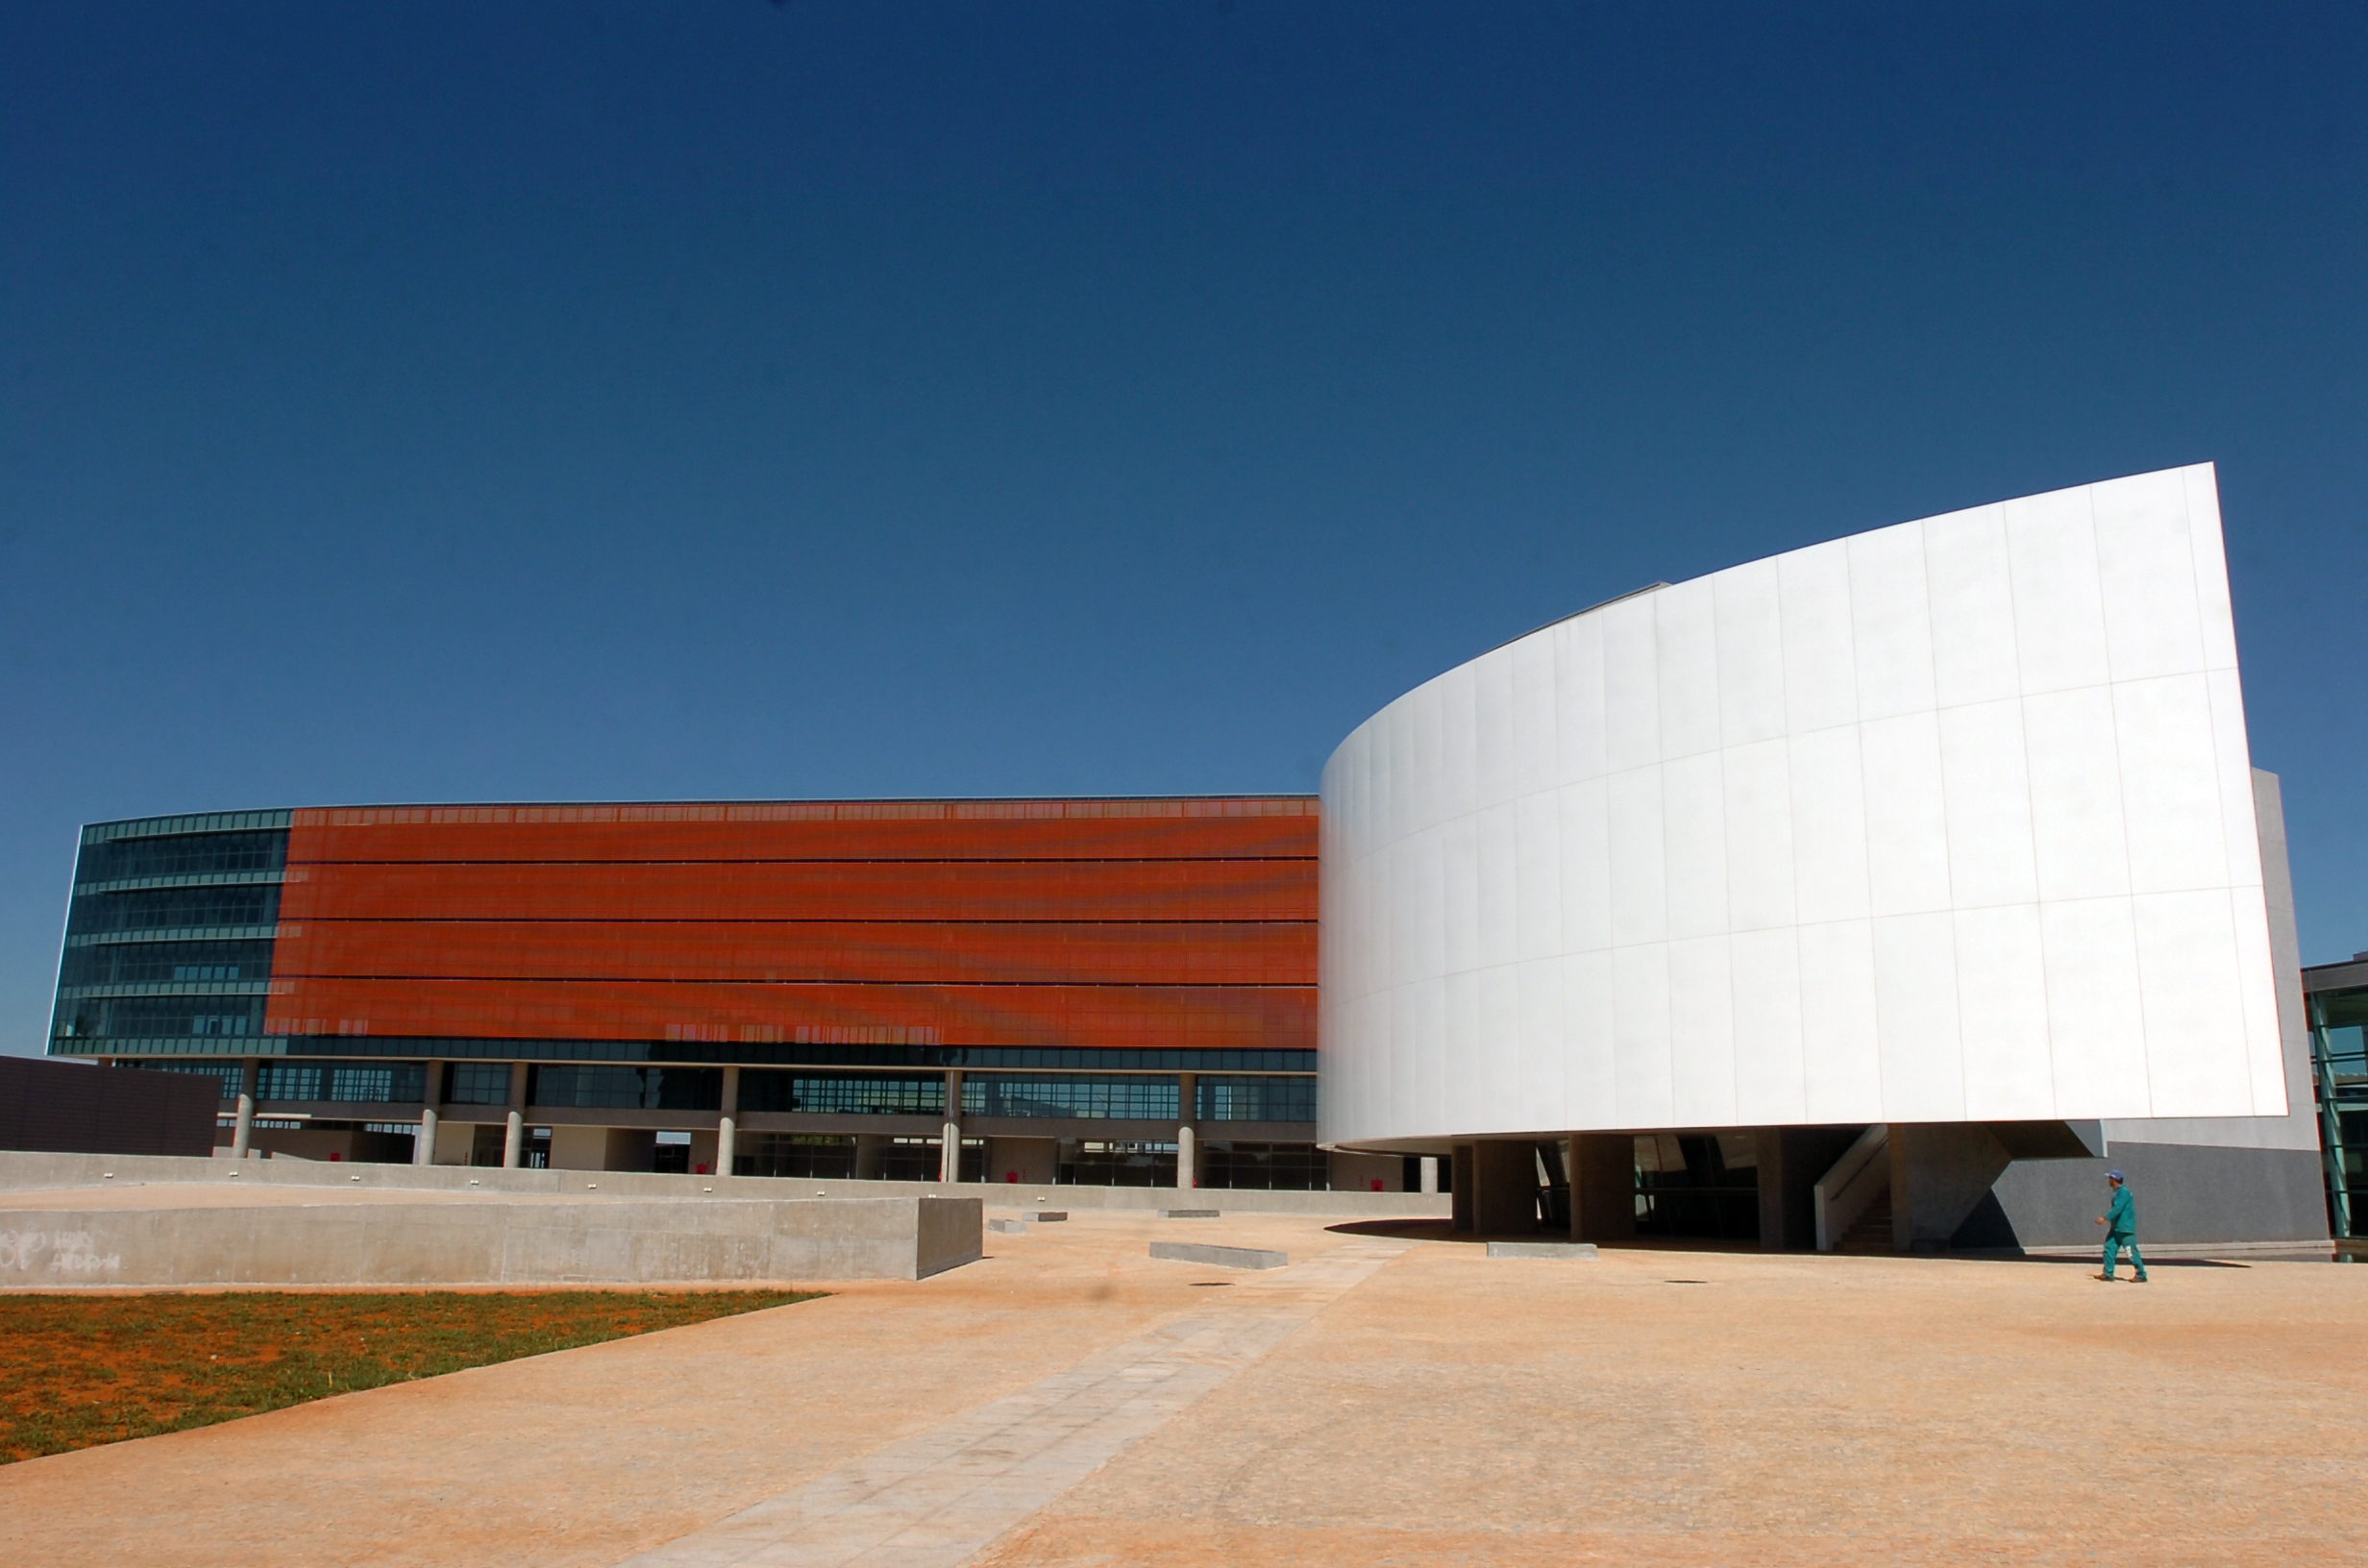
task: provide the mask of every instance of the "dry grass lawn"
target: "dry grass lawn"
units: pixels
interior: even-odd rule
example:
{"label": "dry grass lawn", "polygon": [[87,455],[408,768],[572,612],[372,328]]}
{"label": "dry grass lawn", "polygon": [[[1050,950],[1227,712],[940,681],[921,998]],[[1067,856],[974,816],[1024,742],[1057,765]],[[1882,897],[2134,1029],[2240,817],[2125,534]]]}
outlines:
{"label": "dry grass lawn", "polygon": [[226,1421],[323,1398],[811,1299],[813,1293],[771,1290],[664,1293],[587,1291],[504,1292],[265,1293],[0,1296],[0,1463]]}

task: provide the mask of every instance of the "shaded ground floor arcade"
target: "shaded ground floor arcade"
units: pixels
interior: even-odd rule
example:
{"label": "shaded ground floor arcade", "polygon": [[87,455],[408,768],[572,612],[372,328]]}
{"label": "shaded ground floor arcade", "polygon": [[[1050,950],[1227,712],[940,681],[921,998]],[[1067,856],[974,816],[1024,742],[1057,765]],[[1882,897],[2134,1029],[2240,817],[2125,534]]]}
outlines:
{"label": "shaded ground floor arcade", "polygon": [[898,1071],[467,1060],[386,1061],[222,1057],[124,1061],[118,1066],[212,1075],[222,1087],[218,1144],[225,1152],[367,1163],[872,1180],[1274,1190],[1397,1191],[1414,1184],[1408,1161],[1322,1150],[1315,1142],[1315,1078],[1311,1072],[1194,1071]]}
{"label": "shaded ground floor arcade", "polygon": [[2329,1246],[2316,1151],[2107,1138],[2097,1122],[1918,1123],[1586,1133],[1557,1137],[1454,1141],[1439,1160],[1460,1231],[1497,1237],[1548,1236],[1587,1241],[1707,1240],[1776,1251],[1902,1252],[2008,1252],[2088,1247],[2096,1241],[2108,1169],[2123,1169],[2140,1201],[2141,1235],[2160,1243],[2247,1247],[2315,1254]]}

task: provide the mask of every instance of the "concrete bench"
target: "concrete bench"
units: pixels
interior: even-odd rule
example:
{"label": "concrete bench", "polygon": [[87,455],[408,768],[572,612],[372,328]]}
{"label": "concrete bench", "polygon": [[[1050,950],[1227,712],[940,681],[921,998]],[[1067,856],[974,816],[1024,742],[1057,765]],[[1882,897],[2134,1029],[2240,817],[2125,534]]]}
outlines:
{"label": "concrete bench", "polygon": [[1153,1241],[1149,1245],[1149,1256],[1156,1260],[1188,1262],[1224,1267],[1251,1269],[1269,1269],[1288,1266],[1288,1254],[1279,1251],[1194,1243]]}
{"label": "concrete bench", "polygon": [[1597,1245],[1591,1243],[1531,1241],[1490,1241],[1487,1247],[1487,1256],[1492,1259],[1504,1258],[1527,1258],[1576,1261],[1594,1261],[1598,1256]]}

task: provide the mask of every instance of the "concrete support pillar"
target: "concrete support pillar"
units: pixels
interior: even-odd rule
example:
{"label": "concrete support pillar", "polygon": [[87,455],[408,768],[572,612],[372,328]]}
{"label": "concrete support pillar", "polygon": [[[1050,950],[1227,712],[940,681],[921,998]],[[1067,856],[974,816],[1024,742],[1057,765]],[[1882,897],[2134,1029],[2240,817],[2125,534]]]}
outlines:
{"label": "concrete support pillar", "polygon": [[1539,1187],[1537,1145],[1531,1141],[1491,1140],[1473,1144],[1473,1187],[1471,1211],[1474,1230],[1488,1236],[1517,1236],[1536,1233]]}
{"label": "concrete support pillar", "polygon": [[259,1060],[249,1056],[242,1063],[232,1150],[234,1159],[245,1159],[250,1152],[253,1118],[259,1074]]}
{"label": "concrete support pillar", "polygon": [[423,1087],[421,1127],[415,1140],[414,1164],[422,1166],[432,1164],[439,1116],[444,1071],[444,1062],[431,1061],[425,1064]]}
{"label": "concrete support pillar", "polygon": [[1629,1134],[1582,1133],[1570,1139],[1571,1231],[1572,1239],[1598,1242],[1630,1240],[1635,1237],[1635,1139]]}
{"label": "concrete support pillar", "polygon": [[735,1156],[737,1110],[740,1071],[738,1066],[727,1066],[723,1070],[723,1078],[714,1172],[718,1175],[732,1175]]}
{"label": "concrete support pillar", "polygon": [[1814,1187],[1848,1150],[1862,1129],[1846,1127],[1789,1127],[1755,1129],[1760,1190],[1761,1242],[1763,1250],[1813,1250],[1816,1241]]}
{"label": "concrete support pillar", "polygon": [[2013,1158],[1986,1126],[1978,1123],[1893,1123],[1888,1126],[1887,1142],[1891,1175],[1889,1195],[1895,1251],[1936,1251],[1945,1248],[1951,1237],[1987,1193]]}
{"label": "concrete support pillar", "polygon": [[961,1115],[964,1073],[959,1069],[950,1069],[946,1074],[945,1120],[942,1133],[940,1183],[950,1185],[959,1184],[961,1178]]}
{"label": "concrete support pillar", "polygon": [[509,1169],[518,1168],[521,1160],[523,1139],[523,1109],[526,1093],[527,1063],[512,1063],[502,1168]]}
{"label": "concrete support pillar", "polygon": [[1439,1159],[1433,1155],[1419,1158],[1419,1191],[1424,1194],[1435,1195],[1439,1191],[1440,1166]]}
{"label": "concrete support pillar", "polygon": [[1787,1194],[1788,1190],[1787,1147],[1782,1127],[1764,1127],[1753,1129],[1759,1201],[1759,1244],[1762,1251],[1782,1251],[1798,1240],[1788,1233]]}
{"label": "concrete support pillar", "polygon": [[1178,1146],[1176,1185],[1180,1190],[1196,1188],[1196,1073],[1183,1072],[1178,1075],[1179,1105]]}
{"label": "concrete support pillar", "polygon": [[1452,1229],[1459,1231],[1472,1231],[1475,1225],[1474,1197],[1474,1146],[1467,1142],[1451,1145]]}

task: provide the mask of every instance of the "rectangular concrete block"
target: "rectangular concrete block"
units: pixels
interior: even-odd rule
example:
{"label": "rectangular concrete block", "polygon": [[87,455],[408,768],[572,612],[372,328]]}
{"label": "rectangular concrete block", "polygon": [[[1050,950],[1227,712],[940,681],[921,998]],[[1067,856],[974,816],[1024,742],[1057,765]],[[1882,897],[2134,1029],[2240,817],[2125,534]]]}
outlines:
{"label": "rectangular concrete block", "polygon": [[12,1209],[0,1213],[0,1286],[396,1285],[672,1284],[924,1278],[981,1257],[982,1206],[978,1198],[892,1197],[831,1200],[533,1200],[489,1194],[466,1201],[273,1203],[251,1206],[175,1206],[166,1187],[153,1209]]}
{"label": "rectangular concrete block", "polygon": [[1159,1216],[1163,1218],[1177,1219],[1213,1218],[1221,1217],[1221,1212],[1216,1209],[1202,1209],[1172,1208],[1159,1210]]}
{"label": "rectangular concrete block", "polygon": [[1041,1211],[1028,1214],[1028,1218],[1040,1223],[1066,1222],[1070,1216],[1066,1211]]}
{"label": "rectangular concrete block", "polygon": [[1279,1251],[1194,1243],[1154,1241],[1149,1244],[1149,1256],[1157,1260],[1188,1262],[1224,1267],[1251,1269],[1269,1269],[1288,1266],[1288,1254]]}
{"label": "rectangular concrete block", "polygon": [[1486,1255],[1491,1258],[1533,1258],[1576,1261],[1592,1261],[1598,1257],[1598,1249],[1594,1243],[1530,1241],[1490,1241]]}
{"label": "rectangular concrete block", "polygon": [[1001,1218],[996,1218],[986,1221],[987,1230],[999,1234],[1026,1234],[1028,1227],[1024,1220]]}

